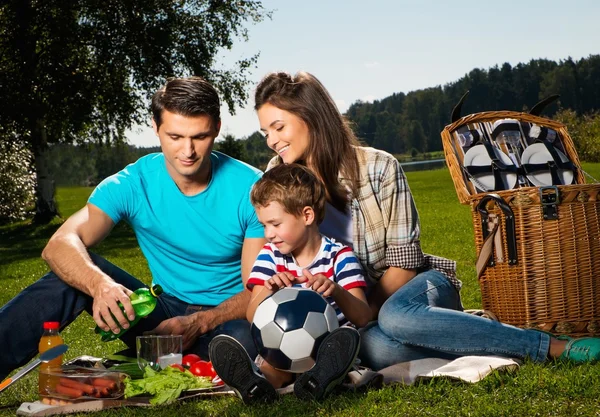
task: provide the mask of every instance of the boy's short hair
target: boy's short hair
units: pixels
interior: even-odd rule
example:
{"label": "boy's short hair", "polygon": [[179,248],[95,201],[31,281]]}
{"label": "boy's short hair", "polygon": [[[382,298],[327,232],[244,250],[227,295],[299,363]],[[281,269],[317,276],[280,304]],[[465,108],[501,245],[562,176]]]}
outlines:
{"label": "boy's short hair", "polygon": [[304,207],[308,206],[312,208],[315,214],[316,224],[320,224],[324,219],[326,198],[325,189],[322,183],[306,166],[295,164],[281,164],[266,172],[254,185],[251,192],[251,202],[254,207],[265,207],[270,203],[274,201],[282,205],[287,212],[293,215],[300,216]]}

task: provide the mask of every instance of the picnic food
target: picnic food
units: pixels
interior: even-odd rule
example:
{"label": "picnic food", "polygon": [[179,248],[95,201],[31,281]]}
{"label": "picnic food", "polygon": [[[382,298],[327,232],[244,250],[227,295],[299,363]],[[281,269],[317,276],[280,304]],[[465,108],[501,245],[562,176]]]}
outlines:
{"label": "picnic food", "polygon": [[[150,288],[140,288],[133,292],[130,296],[131,303],[135,312],[135,316],[134,320],[130,321],[130,328],[136,324],[141,318],[145,317],[153,311],[157,303],[157,298],[163,291],[161,285],[155,285]],[[102,341],[110,341],[118,338],[128,330],[121,328],[121,331],[117,335],[110,330],[107,331],[103,330],[98,326],[95,327],[95,332],[101,335]],[[119,305],[124,312],[122,305],[119,302]]]}
{"label": "picnic food", "polygon": [[48,388],[47,393],[43,395],[43,398],[49,397],[57,399],[74,400],[100,398],[115,398],[120,397],[123,393],[123,385],[122,380],[126,378],[126,374],[101,369],[87,368],[68,366],[63,366],[62,368],[45,371],[46,376],[54,380],[54,384]]}
{"label": "picnic food", "polygon": [[217,375],[213,367],[211,362],[201,360],[192,364],[189,370],[193,375],[197,376],[201,376],[208,377],[212,379]]}
{"label": "picnic food", "polygon": [[[38,348],[40,354],[55,346],[63,344],[63,340],[59,333],[60,322],[44,322],[43,326],[44,332],[40,340]],[[60,368],[62,361],[62,355],[45,363],[43,361],[40,366],[39,380],[38,384],[39,388],[39,394],[44,395],[48,393],[48,388],[56,384],[56,378],[51,376],[47,372],[47,370]]]}
{"label": "picnic food", "polygon": [[134,396],[148,394],[154,397],[150,400],[150,404],[156,405],[175,400],[180,396],[183,391],[198,388],[212,388],[213,384],[211,378],[194,376],[191,372],[187,370],[181,371],[173,367],[167,367],[159,371],[155,371],[148,365],[144,370],[144,378],[135,380],[125,379],[125,398],[129,398]]}
{"label": "picnic food", "polygon": [[198,355],[194,354],[186,354],[182,359],[182,365],[189,368],[190,367],[196,362],[200,361],[201,359]]}

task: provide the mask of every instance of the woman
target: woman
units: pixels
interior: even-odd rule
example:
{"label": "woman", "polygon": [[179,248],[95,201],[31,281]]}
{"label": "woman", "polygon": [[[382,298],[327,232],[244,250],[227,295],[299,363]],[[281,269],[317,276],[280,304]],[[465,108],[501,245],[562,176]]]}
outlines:
{"label": "woman", "polygon": [[420,246],[420,230],[418,214],[404,174],[397,160],[386,152],[361,146],[324,86],[312,74],[301,72],[294,75],[278,72],[269,74],[258,84],[255,96],[255,108],[268,146],[278,154],[269,164],[267,170],[278,164],[296,162],[306,165],[325,183],[328,202],[326,216],[321,227],[322,233],[351,246],[364,267],[370,285],[367,298],[372,311],[371,323],[361,331],[360,357],[363,365],[378,370],[396,363],[430,357],[450,359],[467,355],[494,355],[518,358],[528,357],[537,362],[563,357],[579,363],[600,360],[600,338],[571,339],[566,337],[556,338],[544,332],[521,329],[463,312],[459,294],[460,284],[455,275],[455,262],[423,253]]}

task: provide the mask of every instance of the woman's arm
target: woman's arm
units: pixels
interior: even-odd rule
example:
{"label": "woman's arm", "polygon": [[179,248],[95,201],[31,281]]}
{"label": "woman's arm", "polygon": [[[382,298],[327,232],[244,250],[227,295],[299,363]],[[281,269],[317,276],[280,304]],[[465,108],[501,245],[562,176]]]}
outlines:
{"label": "woman's arm", "polygon": [[416,274],[416,269],[404,269],[392,266],[388,268],[377,284],[372,289],[368,298],[368,304],[372,313],[371,320],[377,320],[378,314],[381,307],[386,300],[401,287],[413,278]]}

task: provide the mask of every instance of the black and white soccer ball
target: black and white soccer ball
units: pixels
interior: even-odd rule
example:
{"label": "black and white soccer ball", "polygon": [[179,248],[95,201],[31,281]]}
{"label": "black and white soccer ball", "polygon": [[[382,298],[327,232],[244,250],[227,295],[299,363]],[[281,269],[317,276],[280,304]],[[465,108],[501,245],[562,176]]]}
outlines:
{"label": "black and white soccer ball", "polygon": [[287,287],[278,291],[266,299],[257,307],[254,317],[251,330],[253,338],[259,353],[269,364],[278,369],[295,373],[301,373],[305,372],[314,366],[317,350],[322,340],[332,331],[339,327],[339,323],[335,310],[320,294],[310,289]]}

